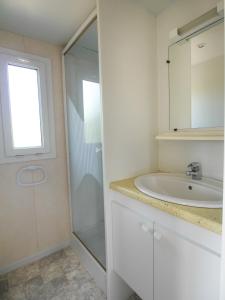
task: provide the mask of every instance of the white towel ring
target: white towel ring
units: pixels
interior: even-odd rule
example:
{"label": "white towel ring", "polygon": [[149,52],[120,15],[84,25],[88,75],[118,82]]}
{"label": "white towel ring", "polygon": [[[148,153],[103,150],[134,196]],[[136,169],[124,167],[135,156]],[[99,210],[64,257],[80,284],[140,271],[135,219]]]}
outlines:
{"label": "white towel ring", "polygon": [[[17,173],[16,175],[16,179],[17,185],[25,187],[32,186],[34,186],[42,184],[46,182],[48,178],[47,173],[43,167],[41,166],[33,165],[29,165],[29,166],[21,168]],[[41,171],[42,175],[43,175],[41,179],[42,180],[26,183],[21,181],[21,178],[22,174],[26,171],[32,171],[30,172],[37,171]]]}

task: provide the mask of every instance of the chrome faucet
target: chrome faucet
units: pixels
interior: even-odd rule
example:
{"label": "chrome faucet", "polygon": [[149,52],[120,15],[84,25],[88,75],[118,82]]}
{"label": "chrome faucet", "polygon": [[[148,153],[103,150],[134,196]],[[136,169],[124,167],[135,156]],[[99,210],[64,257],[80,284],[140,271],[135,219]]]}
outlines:
{"label": "chrome faucet", "polygon": [[192,176],[192,179],[195,180],[201,180],[202,178],[201,167],[200,163],[196,162],[193,162],[191,163],[187,166],[188,170],[186,171],[186,175],[188,176]]}

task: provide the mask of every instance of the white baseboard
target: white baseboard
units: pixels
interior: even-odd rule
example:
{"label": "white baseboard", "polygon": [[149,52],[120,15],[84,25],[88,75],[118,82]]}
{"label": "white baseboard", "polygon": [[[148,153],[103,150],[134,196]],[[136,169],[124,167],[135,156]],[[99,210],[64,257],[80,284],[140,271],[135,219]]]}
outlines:
{"label": "white baseboard", "polygon": [[106,293],[106,272],[100,265],[96,260],[77,238],[73,235],[72,238],[71,242],[71,246],[75,249],[79,256],[82,264],[84,266],[94,279],[97,285],[102,291]]}
{"label": "white baseboard", "polygon": [[41,251],[31,256],[27,257],[24,258],[18,261],[12,263],[4,267],[0,268],[0,274],[4,274],[29,264],[38,260],[53,253],[58,251],[67,247],[71,244],[71,241],[66,241],[58,245],[47,249],[48,250]]}

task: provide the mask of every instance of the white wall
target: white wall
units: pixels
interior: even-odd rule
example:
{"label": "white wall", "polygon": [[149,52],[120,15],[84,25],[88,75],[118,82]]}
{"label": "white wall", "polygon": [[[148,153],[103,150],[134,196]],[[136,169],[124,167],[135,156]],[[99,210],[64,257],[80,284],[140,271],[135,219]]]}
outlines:
{"label": "white wall", "polygon": [[155,60],[156,52],[155,18],[149,14],[145,8],[137,1],[132,1],[128,0],[122,1],[99,0],[99,12],[100,50],[102,85],[103,112],[104,132],[105,176],[107,182],[133,176],[157,168],[157,144],[154,138],[157,130],[157,120],[156,109],[157,104],[156,93],[156,64]]}
{"label": "white wall", "polygon": [[157,169],[157,144],[154,137],[157,133],[157,121],[156,74],[156,28],[155,17],[150,14],[142,5],[140,1],[122,0],[98,0],[98,20],[100,39],[100,57],[103,110],[103,143],[105,190],[105,209],[107,244],[107,268],[108,292],[107,296],[109,300],[127,299],[130,291],[118,276],[112,271],[111,251],[111,212],[109,184],[111,181],[121,179]]}
{"label": "white wall", "polygon": [[56,136],[56,144],[57,158],[55,159],[32,161],[32,164],[37,164],[43,166],[46,170],[48,174],[48,179],[47,183],[34,187],[19,187],[16,183],[16,172],[25,165],[29,165],[29,162],[23,163],[15,163],[0,165],[0,270],[24,258],[35,255],[39,252],[47,250],[58,246],[70,239],[68,204],[67,179],[66,166],[65,138],[64,127],[61,67],[61,48],[52,45],[7,32],[0,31],[0,46],[49,58],[52,63],[53,93]]}
{"label": "white wall", "polygon": [[[218,0],[180,0],[177,1],[157,16],[157,51],[158,73],[158,116],[159,122],[158,124],[160,133],[169,130],[169,100],[168,77],[168,67],[166,63],[166,60],[168,56],[168,41],[169,33],[173,28],[182,26],[216,6]],[[203,175],[218,178],[222,178],[223,152],[223,142],[192,142],[159,142],[159,169],[165,171],[184,172],[188,163],[192,161],[198,161],[202,164],[203,170]]]}
{"label": "white wall", "polygon": [[160,170],[167,172],[182,172],[186,171],[188,163],[195,161],[200,162],[202,166],[202,171],[204,176],[213,178],[222,179],[223,175],[223,141],[209,141],[211,142],[203,141],[197,141],[193,142],[189,141],[160,141],[159,144],[159,166]]}

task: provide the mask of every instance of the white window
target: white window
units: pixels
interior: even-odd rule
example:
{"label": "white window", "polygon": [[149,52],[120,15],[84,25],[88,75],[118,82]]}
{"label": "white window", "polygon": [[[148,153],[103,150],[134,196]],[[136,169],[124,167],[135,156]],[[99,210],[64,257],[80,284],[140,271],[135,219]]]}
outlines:
{"label": "white window", "polygon": [[23,53],[16,52],[11,50],[0,48],[0,100],[1,106],[0,143],[0,163],[24,160],[31,160],[55,157],[55,146],[54,131],[53,112],[52,93],[51,70],[51,62],[46,58],[40,57]]}

